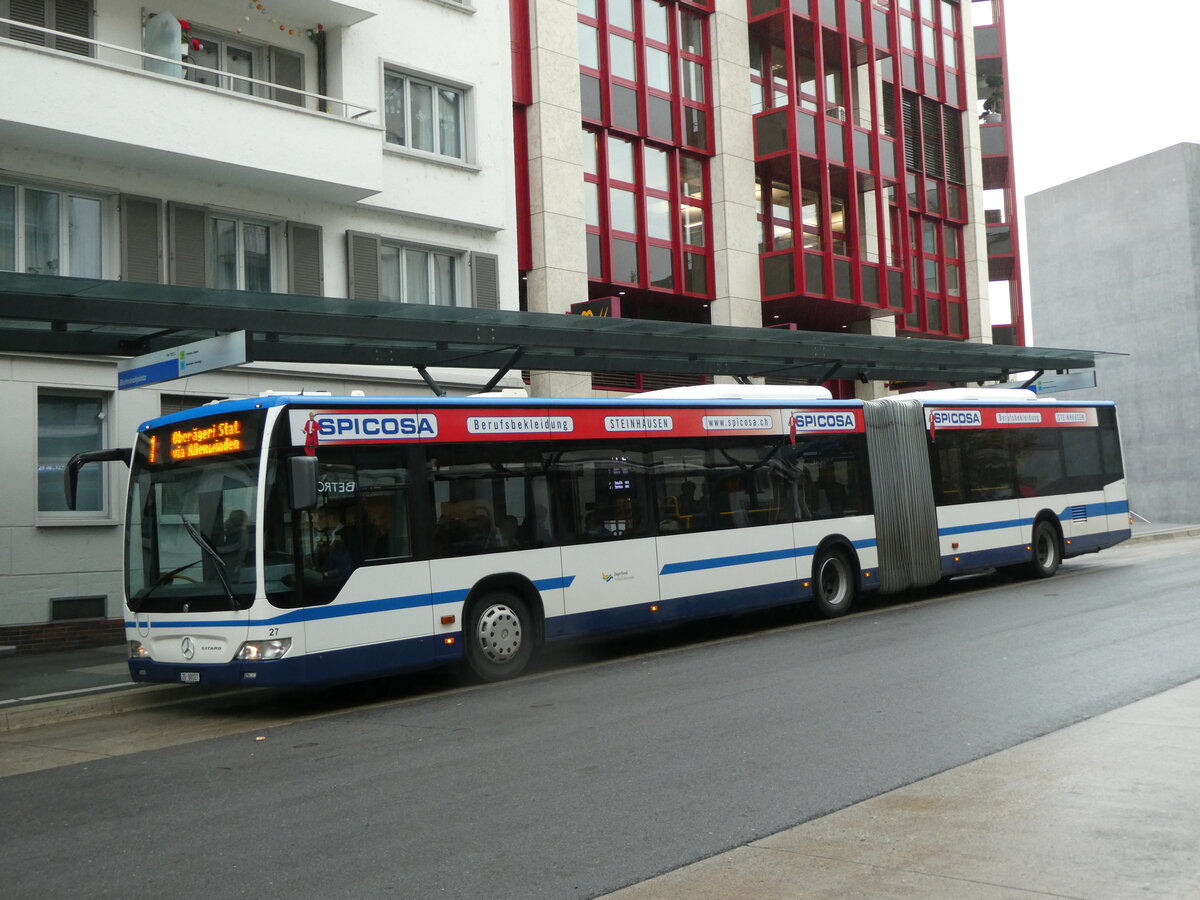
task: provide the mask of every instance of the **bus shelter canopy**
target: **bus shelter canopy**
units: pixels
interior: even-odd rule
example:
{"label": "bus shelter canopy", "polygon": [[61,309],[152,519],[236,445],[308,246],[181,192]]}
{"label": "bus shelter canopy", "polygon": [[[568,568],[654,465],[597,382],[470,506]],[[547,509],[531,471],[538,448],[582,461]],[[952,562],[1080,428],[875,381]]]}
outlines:
{"label": "bus shelter canopy", "polygon": [[0,272],[0,351],[90,355],[138,356],[233,331],[248,331],[254,361],[273,362],[477,368],[505,371],[513,367],[545,371],[666,373],[688,375],[801,378],[817,383],[833,378],[856,378],[863,381],[966,383],[1004,381],[1019,373],[1094,368],[1098,351],[1005,346],[969,342],[700,324],[422,305]]}

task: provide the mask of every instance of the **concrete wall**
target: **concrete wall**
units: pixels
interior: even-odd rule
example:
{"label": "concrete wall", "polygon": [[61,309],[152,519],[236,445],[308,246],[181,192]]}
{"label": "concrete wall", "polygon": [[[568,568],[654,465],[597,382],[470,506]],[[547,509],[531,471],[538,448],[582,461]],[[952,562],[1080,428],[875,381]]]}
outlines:
{"label": "concrete wall", "polygon": [[1196,448],[1200,433],[1200,231],[1200,144],[1180,144],[1027,197],[1028,254],[1035,344],[1110,351],[1128,355],[1099,359],[1097,389],[1069,394],[1070,398],[1112,399],[1118,403],[1132,510],[1155,523],[1191,523],[1200,518],[1200,481]]}

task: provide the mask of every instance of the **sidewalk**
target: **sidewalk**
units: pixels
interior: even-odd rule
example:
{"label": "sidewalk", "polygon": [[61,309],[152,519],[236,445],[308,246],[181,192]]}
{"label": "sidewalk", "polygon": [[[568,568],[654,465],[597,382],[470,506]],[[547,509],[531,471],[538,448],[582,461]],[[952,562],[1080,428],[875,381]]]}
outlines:
{"label": "sidewalk", "polygon": [[1100,900],[1200,898],[1200,681],[1196,681],[978,760],[606,896],[605,900],[768,900],[870,898],[1002,900],[1048,896]]}

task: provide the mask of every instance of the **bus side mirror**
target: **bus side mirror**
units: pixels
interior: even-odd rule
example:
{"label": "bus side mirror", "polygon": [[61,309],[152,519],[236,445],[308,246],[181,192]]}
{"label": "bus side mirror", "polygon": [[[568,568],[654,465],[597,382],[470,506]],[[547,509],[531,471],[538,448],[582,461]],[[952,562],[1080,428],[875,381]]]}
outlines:
{"label": "bus side mirror", "polygon": [[317,505],[317,481],[318,461],[316,457],[306,456],[294,456],[289,458],[290,491],[289,498],[290,507],[294,510],[299,511],[311,509]]}
{"label": "bus side mirror", "polygon": [[64,488],[68,510],[75,510],[77,506],[77,495],[79,471],[82,467],[91,463],[110,461],[122,461],[129,467],[132,453],[132,448],[115,448],[81,452],[72,456],[64,468]]}

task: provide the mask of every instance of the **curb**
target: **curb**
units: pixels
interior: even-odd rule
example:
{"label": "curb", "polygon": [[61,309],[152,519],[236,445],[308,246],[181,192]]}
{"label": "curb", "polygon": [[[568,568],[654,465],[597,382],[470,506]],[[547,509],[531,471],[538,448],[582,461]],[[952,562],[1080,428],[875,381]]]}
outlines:
{"label": "curb", "polygon": [[116,715],[138,710],[181,703],[211,697],[212,693],[196,694],[175,685],[142,686],[130,684],[113,689],[111,693],[97,693],[79,697],[16,706],[0,712],[0,734],[70,721]]}
{"label": "curb", "polygon": [[1200,536],[1200,525],[1194,526],[1167,527],[1157,530],[1147,531],[1140,534],[1133,534],[1126,543],[1141,543],[1158,540],[1177,540]]}

